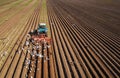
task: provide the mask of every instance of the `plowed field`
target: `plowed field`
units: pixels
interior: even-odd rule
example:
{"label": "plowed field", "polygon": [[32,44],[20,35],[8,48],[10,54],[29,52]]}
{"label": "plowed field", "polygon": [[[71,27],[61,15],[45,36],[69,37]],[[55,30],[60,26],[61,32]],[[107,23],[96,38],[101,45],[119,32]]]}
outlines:
{"label": "plowed field", "polygon": [[[11,1],[2,2],[0,5],[0,78],[88,78],[120,78],[120,0],[9,0]],[[48,29],[47,36],[52,39],[52,43],[47,43],[51,46],[46,48],[44,44],[40,43],[41,48],[39,49],[38,53],[42,53],[43,57],[33,56],[28,51],[32,52],[33,47],[31,43],[30,46],[31,47],[25,46],[25,44],[28,32],[37,28],[39,23],[43,23],[42,22],[46,23]],[[30,62],[25,63],[30,60]]]}

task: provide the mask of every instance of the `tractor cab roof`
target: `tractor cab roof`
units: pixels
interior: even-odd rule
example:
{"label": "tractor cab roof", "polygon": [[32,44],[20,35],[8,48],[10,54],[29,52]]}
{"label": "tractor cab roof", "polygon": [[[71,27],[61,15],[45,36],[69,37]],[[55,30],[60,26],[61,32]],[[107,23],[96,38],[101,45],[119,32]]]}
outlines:
{"label": "tractor cab roof", "polygon": [[46,27],[46,23],[39,23],[39,27],[41,28],[42,27]]}
{"label": "tractor cab roof", "polygon": [[46,23],[40,23],[40,25],[46,25]]}

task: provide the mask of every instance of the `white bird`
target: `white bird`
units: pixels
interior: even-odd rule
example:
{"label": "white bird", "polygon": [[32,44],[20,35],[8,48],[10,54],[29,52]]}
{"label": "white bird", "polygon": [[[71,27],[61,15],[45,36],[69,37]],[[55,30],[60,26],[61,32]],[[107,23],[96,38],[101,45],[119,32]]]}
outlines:
{"label": "white bird", "polygon": [[46,47],[50,48],[52,46],[49,45]]}
{"label": "white bird", "polygon": [[22,49],[23,50],[24,50],[23,46]]}
{"label": "white bird", "polygon": [[36,56],[41,57],[39,58],[45,57],[41,54],[36,54]]}
{"label": "white bird", "polygon": [[26,41],[26,46],[30,45],[29,44],[29,41]]}
{"label": "white bird", "polygon": [[28,51],[29,54],[30,52],[30,50],[26,50]]}

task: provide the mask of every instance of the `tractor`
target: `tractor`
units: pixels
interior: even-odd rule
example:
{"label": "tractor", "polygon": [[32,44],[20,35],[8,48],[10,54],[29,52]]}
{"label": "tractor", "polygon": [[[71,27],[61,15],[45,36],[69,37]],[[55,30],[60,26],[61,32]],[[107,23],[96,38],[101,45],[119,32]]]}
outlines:
{"label": "tractor", "polygon": [[39,25],[38,23],[38,28],[34,30],[33,30],[30,32],[28,33],[32,36],[33,35],[46,34],[47,37],[47,33],[48,29],[46,28],[46,24],[44,23],[40,23]]}
{"label": "tractor", "polygon": [[40,23],[38,26],[38,30],[37,28],[38,33],[47,33],[48,29],[46,28],[46,24],[44,23]]}
{"label": "tractor", "polygon": [[51,39],[47,37],[47,33],[48,29],[46,27],[46,23],[39,23],[38,26],[38,28],[34,30],[33,30],[30,32],[29,33],[31,37],[31,39],[32,39],[37,42],[44,42],[51,43]]}

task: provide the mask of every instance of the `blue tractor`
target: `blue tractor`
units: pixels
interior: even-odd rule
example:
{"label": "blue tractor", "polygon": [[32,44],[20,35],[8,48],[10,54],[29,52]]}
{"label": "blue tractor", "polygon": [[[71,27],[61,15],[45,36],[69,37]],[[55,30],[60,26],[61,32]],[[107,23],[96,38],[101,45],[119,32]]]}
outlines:
{"label": "blue tractor", "polygon": [[30,32],[29,33],[31,36],[34,35],[44,34],[47,35],[48,28],[46,28],[46,23],[40,23],[39,25],[38,23],[38,28],[34,30],[33,30]]}
{"label": "blue tractor", "polygon": [[40,33],[47,33],[48,29],[47,27],[46,29],[46,24],[44,23],[40,23],[38,26],[38,30],[37,28],[39,34]]}

